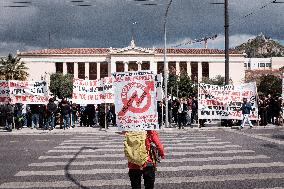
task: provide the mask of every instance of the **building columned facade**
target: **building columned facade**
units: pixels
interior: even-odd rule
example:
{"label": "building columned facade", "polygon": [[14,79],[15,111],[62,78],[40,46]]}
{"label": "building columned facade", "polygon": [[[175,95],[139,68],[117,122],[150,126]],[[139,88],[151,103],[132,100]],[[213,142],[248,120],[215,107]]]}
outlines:
{"label": "building columned facade", "polygon": [[[34,50],[25,52],[17,52],[17,56],[28,66],[29,80],[34,80],[49,79],[47,77],[51,74],[57,72],[73,74],[75,78],[87,79],[92,80],[109,76],[114,72],[146,70],[151,70],[155,73],[164,73],[164,49],[160,48],[145,48],[137,47],[133,40],[129,46],[124,48],[73,48],[51,49]],[[191,78],[196,80],[201,81],[202,77],[208,77],[212,78],[218,75],[225,76],[225,66],[224,51],[217,49],[200,49],[178,48],[173,48],[171,49],[167,49],[167,58],[169,70],[172,73],[179,74],[183,72],[187,73]],[[244,54],[230,53],[230,77],[233,83],[240,83],[244,81],[245,74],[244,61],[245,61]]]}
{"label": "building columned facade", "polygon": [[246,58],[244,64],[245,69],[248,70],[274,70],[279,69],[284,66],[284,57],[272,57],[270,58]]}

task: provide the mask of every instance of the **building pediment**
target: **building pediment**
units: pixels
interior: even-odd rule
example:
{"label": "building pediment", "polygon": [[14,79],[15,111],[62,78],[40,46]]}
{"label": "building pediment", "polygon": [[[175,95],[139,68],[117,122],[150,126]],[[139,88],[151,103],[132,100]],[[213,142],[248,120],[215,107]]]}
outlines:
{"label": "building pediment", "polygon": [[134,40],[132,40],[129,46],[124,48],[114,49],[110,48],[110,53],[113,54],[154,54],[155,51],[154,48],[148,48],[136,47]]}

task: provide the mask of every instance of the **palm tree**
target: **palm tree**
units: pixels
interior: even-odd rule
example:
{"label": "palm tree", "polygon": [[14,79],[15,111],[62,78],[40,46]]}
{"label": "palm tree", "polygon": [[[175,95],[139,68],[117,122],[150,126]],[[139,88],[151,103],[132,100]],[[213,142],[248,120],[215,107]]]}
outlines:
{"label": "palm tree", "polygon": [[27,70],[28,68],[26,67],[24,62],[20,62],[20,58],[14,57],[13,58],[12,54],[9,54],[8,57],[4,58],[1,58],[0,63],[0,79],[7,80],[26,80],[28,76]]}

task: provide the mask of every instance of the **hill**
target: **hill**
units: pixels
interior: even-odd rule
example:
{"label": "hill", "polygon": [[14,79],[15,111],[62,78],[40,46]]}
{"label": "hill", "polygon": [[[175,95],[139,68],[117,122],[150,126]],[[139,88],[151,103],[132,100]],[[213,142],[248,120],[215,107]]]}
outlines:
{"label": "hill", "polygon": [[261,34],[252,39],[248,40],[248,42],[242,44],[236,47],[235,46],[235,50],[240,51],[238,52],[246,53],[248,58],[259,58],[276,57],[280,57],[284,56],[284,46],[283,46],[277,41],[273,40],[269,37],[266,36],[262,34]]}

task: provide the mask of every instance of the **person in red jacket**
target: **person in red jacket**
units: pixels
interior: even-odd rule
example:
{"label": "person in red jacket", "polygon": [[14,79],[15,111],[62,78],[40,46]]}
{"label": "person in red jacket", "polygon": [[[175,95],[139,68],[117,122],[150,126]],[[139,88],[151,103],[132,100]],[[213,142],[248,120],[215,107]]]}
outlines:
{"label": "person in red jacket", "polygon": [[[155,160],[153,160],[150,154],[149,152],[148,154],[148,158],[146,163],[142,166],[137,165],[130,162],[128,162],[129,174],[132,189],[141,189],[141,178],[143,174],[143,176],[145,189],[152,189],[154,188],[155,176],[156,164]],[[145,142],[146,148],[148,152],[150,151],[150,145],[152,141],[156,146],[159,154],[159,155],[163,160],[164,158],[164,149],[162,144],[161,143],[157,132],[153,130],[149,130],[148,132],[147,130],[147,136]]]}

